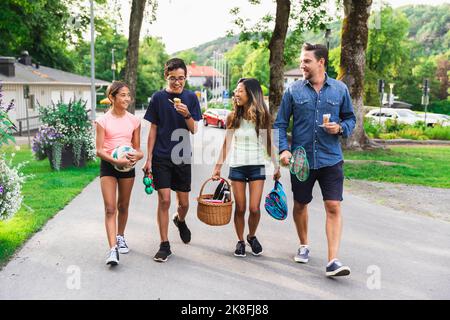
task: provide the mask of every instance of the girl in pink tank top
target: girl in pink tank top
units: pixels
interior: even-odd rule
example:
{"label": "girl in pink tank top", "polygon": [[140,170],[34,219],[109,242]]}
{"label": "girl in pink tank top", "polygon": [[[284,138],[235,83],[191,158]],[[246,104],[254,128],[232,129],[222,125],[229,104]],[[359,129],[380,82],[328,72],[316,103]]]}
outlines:
{"label": "girl in pink tank top", "polygon": [[[127,109],[131,101],[130,91],[128,87],[125,83],[119,81],[115,81],[107,88],[107,95],[113,105],[110,110],[96,120],[96,142],[97,156],[101,159],[100,176],[101,189],[105,206],[105,222],[107,237],[110,249],[107,255],[106,264],[113,266],[119,264],[119,254],[124,254],[130,252],[124,236],[128,215],[128,208],[135,175],[135,169],[125,172],[117,170],[115,168],[133,167],[137,161],[143,158],[143,153],[140,149],[140,119],[127,111]],[[135,152],[126,154],[126,157],[117,159],[112,157],[111,152],[118,146],[128,146],[133,148]]]}

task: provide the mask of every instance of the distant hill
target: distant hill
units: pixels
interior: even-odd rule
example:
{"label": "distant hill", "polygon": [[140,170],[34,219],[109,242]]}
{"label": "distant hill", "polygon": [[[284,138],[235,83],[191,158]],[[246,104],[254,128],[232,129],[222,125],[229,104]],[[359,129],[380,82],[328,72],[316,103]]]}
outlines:
{"label": "distant hill", "polygon": [[[410,5],[399,7],[394,10],[404,12],[410,23],[409,38],[421,44],[424,49],[425,47],[428,54],[435,54],[445,52],[450,45],[450,4],[443,4],[438,6],[424,5]],[[196,62],[200,65],[211,65],[210,60],[215,50],[225,52],[231,49],[240,40],[238,35],[231,37],[222,37],[190,49],[196,53],[198,57]],[[331,32],[330,43],[330,49],[338,46],[340,42],[340,36],[342,21],[337,21],[330,25]],[[309,31],[304,34],[304,38],[306,42],[327,44],[324,36],[324,32],[317,32]],[[177,52],[172,55],[176,55],[181,52]]]}
{"label": "distant hill", "polygon": [[239,36],[236,36],[230,37],[222,37],[217,39],[186,50],[181,51],[173,53],[172,56],[177,56],[181,52],[190,50],[194,51],[197,55],[197,59],[196,63],[199,65],[210,65],[212,64],[210,60],[212,60],[213,54],[214,51],[218,51],[223,53],[228,51],[232,49],[239,41]]}

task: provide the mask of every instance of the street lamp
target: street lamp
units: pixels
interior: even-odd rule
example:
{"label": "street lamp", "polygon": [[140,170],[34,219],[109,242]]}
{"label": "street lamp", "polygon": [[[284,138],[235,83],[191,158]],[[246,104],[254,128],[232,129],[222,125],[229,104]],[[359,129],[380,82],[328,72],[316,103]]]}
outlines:
{"label": "street lamp", "polygon": [[94,4],[93,0],[90,0],[90,20],[91,42],[91,119],[95,121],[96,115],[96,99],[95,78],[95,48],[94,50],[95,43],[95,39],[94,16]]}
{"label": "street lamp", "polygon": [[[331,34],[331,29],[329,28],[327,28],[325,32],[325,36],[324,36],[326,40],[327,52],[327,56],[329,52],[329,45]],[[329,64],[327,60],[327,64],[326,69],[328,75],[329,69]]]}

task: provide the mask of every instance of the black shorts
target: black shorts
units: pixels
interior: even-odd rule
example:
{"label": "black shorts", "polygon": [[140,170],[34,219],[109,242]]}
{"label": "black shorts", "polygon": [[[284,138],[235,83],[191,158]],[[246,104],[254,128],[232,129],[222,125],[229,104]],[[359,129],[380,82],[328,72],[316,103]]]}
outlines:
{"label": "black shorts", "polygon": [[169,159],[161,158],[153,156],[152,161],[152,171],[156,190],[167,188],[169,188],[174,191],[185,192],[191,192],[191,164],[175,164]]}
{"label": "black shorts", "polygon": [[340,162],[332,166],[322,168],[315,170],[311,170],[308,179],[303,182],[299,181],[295,175],[291,174],[291,181],[293,194],[296,201],[303,204],[307,204],[311,202],[313,198],[312,193],[315,182],[318,180],[321,189],[323,200],[331,200],[342,201],[344,176],[343,171],[343,161]]}
{"label": "black shorts", "polygon": [[107,176],[111,176],[117,178],[115,179],[128,178],[134,178],[135,176],[135,170],[134,168],[128,172],[121,172],[115,169],[113,165],[109,162],[104,160],[101,160],[100,169],[100,177]]}

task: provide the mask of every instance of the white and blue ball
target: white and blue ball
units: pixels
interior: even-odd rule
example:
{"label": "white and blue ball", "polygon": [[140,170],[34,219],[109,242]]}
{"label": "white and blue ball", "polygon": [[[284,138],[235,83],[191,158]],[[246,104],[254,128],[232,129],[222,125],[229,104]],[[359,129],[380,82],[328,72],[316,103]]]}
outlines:
{"label": "white and blue ball", "polygon": [[[134,153],[137,151],[136,150],[129,146],[124,145],[126,146],[118,146],[112,151],[111,155],[114,159],[118,159],[125,158],[128,152],[129,153]],[[134,167],[134,166],[117,167],[115,164],[114,167],[117,171],[123,172],[127,172],[131,171]]]}

